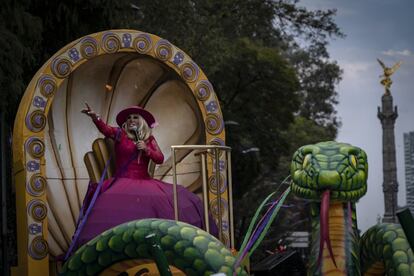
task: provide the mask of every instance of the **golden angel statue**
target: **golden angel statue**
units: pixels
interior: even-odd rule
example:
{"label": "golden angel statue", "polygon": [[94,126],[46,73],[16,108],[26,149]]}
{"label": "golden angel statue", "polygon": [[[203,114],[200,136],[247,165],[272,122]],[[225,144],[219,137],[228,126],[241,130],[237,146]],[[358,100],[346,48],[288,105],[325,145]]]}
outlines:
{"label": "golden angel statue", "polygon": [[383,69],[384,71],[383,75],[380,76],[382,79],[380,83],[384,86],[386,90],[385,93],[388,94],[390,93],[390,89],[392,82],[392,81],[390,78],[391,75],[401,66],[402,62],[400,61],[395,64],[391,67],[387,67],[381,60],[377,58],[377,60]]}

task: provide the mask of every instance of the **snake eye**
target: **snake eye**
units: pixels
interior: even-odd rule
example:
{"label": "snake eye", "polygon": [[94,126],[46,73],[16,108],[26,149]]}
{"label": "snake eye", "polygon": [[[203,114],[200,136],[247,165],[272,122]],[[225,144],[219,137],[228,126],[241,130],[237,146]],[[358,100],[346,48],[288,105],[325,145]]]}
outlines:
{"label": "snake eye", "polygon": [[350,155],[349,157],[349,161],[353,168],[356,169],[357,167],[357,165],[358,163],[356,158],[355,155]]}
{"label": "snake eye", "polygon": [[311,154],[307,154],[304,159],[303,162],[303,168],[305,168],[310,164],[311,158]]}

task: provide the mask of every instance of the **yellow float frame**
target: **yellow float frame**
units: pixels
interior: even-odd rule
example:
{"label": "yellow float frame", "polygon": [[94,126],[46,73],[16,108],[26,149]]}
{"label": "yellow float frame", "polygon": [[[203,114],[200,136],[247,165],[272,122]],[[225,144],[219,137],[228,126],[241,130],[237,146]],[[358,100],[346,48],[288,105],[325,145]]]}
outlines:
{"label": "yellow float frame", "polygon": [[[196,99],[205,123],[206,143],[210,145],[225,145],[224,123],[219,103],[212,86],[203,72],[191,58],[181,50],[166,40],[154,35],[134,30],[121,29],[101,32],[83,37],[63,47],[42,66],[30,82],[22,98],[15,121],[13,136],[13,172],[16,194],[17,233],[18,251],[18,266],[12,268],[12,275],[49,275],[49,258],[47,240],[48,231],[46,186],[47,182],[45,177],[44,138],[44,130],[51,105],[60,85],[78,67],[89,60],[97,56],[125,52],[137,53],[149,56],[160,61],[177,72],[188,86]],[[212,160],[209,156],[209,181],[215,182]],[[230,228],[222,228],[224,236],[223,241],[229,246]],[[217,193],[212,193],[210,188],[209,197],[210,210],[213,202],[217,201]],[[227,187],[222,191],[221,200],[228,204]],[[226,185],[226,179],[222,179],[223,183],[212,183],[218,186]],[[222,219],[228,221],[226,211]],[[39,101],[45,103],[39,106]]]}

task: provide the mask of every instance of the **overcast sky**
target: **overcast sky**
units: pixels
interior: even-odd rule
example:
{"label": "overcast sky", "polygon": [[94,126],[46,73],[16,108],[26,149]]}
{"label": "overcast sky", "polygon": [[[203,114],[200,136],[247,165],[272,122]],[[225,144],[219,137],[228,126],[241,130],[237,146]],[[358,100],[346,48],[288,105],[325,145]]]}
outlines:
{"label": "overcast sky", "polygon": [[414,0],[350,0],[346,1],[334,0],[302,0],[299,5],[312,9],[337,9],[336,23],[347,36],[343,39],[337,39],[331,42],[328,49],[332,59],[337,60],[340,66],[344,70],[343,79],[338,87],[339,97],[338,114],[342,121],[342,125],[337,140],[353,144],[362,148],[367,152],[369,164],[368,193],[357,203],[357,210],[359,227],[364,231],[375,223],[378,215],[384,216],[384,200],[382,190],[383,175],[382,170],[382,133],[380,121],[377,117],[377,106],[381,106],[381,96],[384,90],[379,81],[383,71],[375,58],[380,58],[388,67],[399,61],[403,62],[400,68],[391,78],[393,82],[391,90],[399,115],[395,125],[395,134],[397,161],[397,170],[399,186],[398,201],[399,206],[406,205],[404,165],[403,136],[404,132],[414,131]]}

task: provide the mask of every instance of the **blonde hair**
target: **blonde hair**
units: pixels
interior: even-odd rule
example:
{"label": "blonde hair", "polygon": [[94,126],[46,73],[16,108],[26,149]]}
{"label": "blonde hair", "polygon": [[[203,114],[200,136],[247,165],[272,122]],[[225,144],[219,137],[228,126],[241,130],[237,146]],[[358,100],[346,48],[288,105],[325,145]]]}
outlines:
{"label": "blonde hair", "polygon": [[[152,132],[151,128],[148,125],[146,121],[143,117],[138,114],[138,127],[137,131],[139,140],[145,141],[146,140],[151,136]],[[135,134],[130,131],[127,127],[127,125],[126,120],[122,125],[122,127],[126,132],[129,138],[133,140],[135,140]]]}

